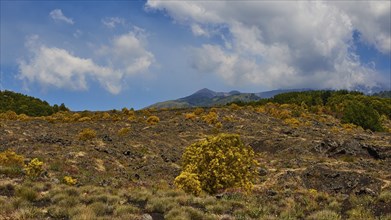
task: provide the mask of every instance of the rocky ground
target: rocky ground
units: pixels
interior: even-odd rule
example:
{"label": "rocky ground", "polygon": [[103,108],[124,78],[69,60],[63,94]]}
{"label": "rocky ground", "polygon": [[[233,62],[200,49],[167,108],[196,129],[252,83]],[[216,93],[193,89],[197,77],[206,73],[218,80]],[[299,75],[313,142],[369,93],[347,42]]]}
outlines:
{"label": "rocky ground", "polygon": [[[255,197],[263,197],[278,206],[287,206],[287,196],[297,202],[304,199],[296,197],[303,192],[321,194],[334,199],[338,204],[334,211],[342,219],[348,218],[355,219],[352,210],[357,210],[361,200],[369,201],[360,216],[382,219],[391,219],[391,133],[366,131],[356,128],[348,128],[331,116],[310,114],[306,117],[299,117],[300,125],[294,125],[251,107],[240,108],[217,108],[218,120],[223,125],[209,124],[202,120],[202,116],[207,114],[208,110],[192,119],[186,119],[185,115],[195,109],[179,110],[141,111],[135,113],[133,120],[122,118],[95,119],[69,122],[39,119],[21,120],[2,120],[0,128],[0,152],[10,148],[27,159],[38,158],[44,161],[46,172],[39,181],[60,186],[63,176],[71,176],[77,179],[77,188],[89,186],[119,189],[141,187],[148,190],[164,182],[168,190],[174,188],[173,179],[181,172],[180,159],[185,147],[207,136],[222,132],[240,134],[244,143],[251,146],[257,154],[257,158],[260,163],[259,175],[248,203],[260,203]],[[174,219],[168,210],[149,210],[144,207],[139,207],[133,218]],[[10,177],[0,173],[0,197],[7,198],[14,196],[5,186],[23,184],[25,180],[21,177]],[[193,206],[192,207],[210,215],[212,219],[240,219],[233,207],[220,213]],[[244,219],[282,219],[283,209],[275,208],[263,215],[242,214]],[[318,207],[284,219],[310,219],[313,212],[325,209],[329,210],[331,206],[321,205],[322,201],[317,201]],[[79,133],[87,127],[96,131],[97,136],[89,140],[80,140]],[[159,116],[160,122],[154,126],[145,121],[151,115]],[[46,213],[40,217],[70,219],[71,215],[57,217]],[[0,216],[6,219],[12,217],[12,210]],[[246,198],[239,201],[246,206]],[[42,207],[50,207],[49,202]],[[149,216],[144,215],[149,212]]]}

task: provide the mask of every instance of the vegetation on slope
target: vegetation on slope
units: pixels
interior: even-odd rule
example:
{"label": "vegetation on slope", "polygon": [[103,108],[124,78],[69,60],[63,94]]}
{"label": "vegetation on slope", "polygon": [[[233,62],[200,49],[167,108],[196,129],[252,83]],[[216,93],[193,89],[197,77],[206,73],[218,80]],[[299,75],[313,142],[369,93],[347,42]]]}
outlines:
{"label": "vegetation on slope", "polygon": [[48,103],[37,98],[10,91],[4,90],[6,91],[0,91],[0,114],[8,111],[12,111],[18,114],[24,114],[30,116],[47,116],[60,111],[70,111],[63,103],[59,106],[56,104],[52,106]]}
{"label": "vegetation on slope", "polygon": [[383,98],[391,98],[391,91],[380,91],[382,92],[375,93],[371,96],[375,96]]}
{"label": "vegetation on slope", "polygon": [[[390,132],[368,132],[359,127],[344,123],[325,112],[325,108],[319,108],[317,112],[305,105],[269,103],[258,107],[232,105],[220,108],[199,108],[195,109],[155,110],[151,109],[138,111],[128,110],[104,112],[60,112],[46,117],[29,117],[25,120],[0,118],[0,219],[182,219],[389,219],[391,215],[391,200],[390,171],[391,153],[389,144],[391,139]],[[227,142],[214,139],[223,133],[228,134],[238,133],[244,146],[249,146],[254,152],[254,158],[258,163],[252,189],[249,193],[238,188],[234,185],[212,194],[201,191],[197,197],[175,187],[175,178],[187,168],[180,158],[189,146],[196,152],[202,144],[208,144],[212,152],[205,151],[206,156],[226,156],[230,153],[225,149],[236,144],[216,145]],[[223,169],[218,176],[227,177],[227,171]],[[234,173],[238,171],[243,166],[235,166]],[[219,163],[232,161],[218,159]],[[188,178],[196,184],[195,178]],[[217,166],[217,171],[225,166]],[[236,156],[242,160],[241,154]]]}
{"label": "vegetation on slope", "polygon": [[346,123],[351,123],[360,126],[365,129],[369,129],[373,131],[382,131],[385,129],[382,123],[383,118],[391,119],[391,99],[383,98],[372,96],[367,96],[360,92],[342,90],[336,91],[323,90],[321,91],[314,91],[294,92],[279,94],[269,99],[263,99],[257,102],[247,103],[235,103],[239,105],[252,105],[254,106],[263,105],[270,102],[280,104],[291,104],[303,107],[314,113],[321,112],[332,115]]}

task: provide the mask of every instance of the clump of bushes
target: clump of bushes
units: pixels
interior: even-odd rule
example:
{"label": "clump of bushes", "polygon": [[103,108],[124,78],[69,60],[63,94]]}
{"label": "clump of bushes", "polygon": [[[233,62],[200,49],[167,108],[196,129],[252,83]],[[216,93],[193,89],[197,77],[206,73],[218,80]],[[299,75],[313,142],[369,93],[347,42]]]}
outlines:
{"label": "clump of bushes", "polygon": [[202,108],[196,108],[193,113],[196,115],[202,115],[200,114],[204,113],[204,109]]}
{"label": "clump of bushes", "polygon": [[365,129],[369,129],[373,131],[380,131],[384,130],[381,122],[379,113],[371,106],[358,101],[352,101],[350,104],[345,107],[341,121],[344,123],[350,123],[361,126],[361,127]]}
{"label": "clump of bushes", "polygon": [[186,120],[189,120],[194,121],[196,119],[197,115],[194,113],[186,113],[184,116]]}
{"label": "clump of bushes", "polygon": [[92,129],[88,128],[84,129],[80,132],[78,136],[79,140],[85,141],[87,140],[91,140],[96,137],[96,131]]}
{"label": "clump of bushes", "polygon": [[15,152],[9,149],[7,149],[7,150],[0,153],[0,165],[3,166],[12,166],[23,167],[24,163],[24,157],[21,155],[16,154]]}
{"label": "clump of bushes", "polygon": [[252,183],[255,176],[257,163],[253,156],[255,156],[252,148],[243,144],[238,135],[232,134],[219,134],[219,135],[209,137],[205,140],[193,144],[187,147],[182,157],[183,167],[182,173],[176,177],[175,182],[176,186],[190,193],[197,195],[203,190],[212,194],[228,188],[243,188],[249,191],[252,187]]}
{"label": "clump of bushes", "polygon": [[210,111],[208,114],[203,116],[202,119],[202,120],[210,125],[217,123],[218,119],[218,116],[216,112],[214,111]]}
{"label": "clump of bushes", "polygon": [[298,119],[294,118],[288,118],[284,120],[284,124],[285,123],[292,127],[296,128],[300,126],[300,121]]}
{"label": "clump of bushes", "polygon": [[151,125],[155,125],[159,123],[160,121],[160,119],[156,116],[149,116],[146,121],[147,121],[147,123]]}
{"label": "clump of bushes", "polygon": [[9,149],[5,151],[0,153],[0,173],[5,174],[9,176],[16,176],[22,174],[22,170],[24,166],[24,157],[21,155],[16,154],[16,153]]}
{"label": "clump of bushes", "polygon": [[18,116],[14,111],[7,111],[5,112],[0,114],[0,119],[13,120],[17,120]]}

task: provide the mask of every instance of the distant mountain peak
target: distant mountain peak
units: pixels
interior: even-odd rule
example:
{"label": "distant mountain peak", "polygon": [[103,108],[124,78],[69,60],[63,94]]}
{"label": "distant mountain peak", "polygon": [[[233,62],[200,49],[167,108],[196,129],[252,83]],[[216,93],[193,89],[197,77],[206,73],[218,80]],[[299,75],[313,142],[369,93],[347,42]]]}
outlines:
{"label": "distant mountain peak", "polygon": [[232,95],[237,95],[242,93],[236,90],[233,90],[231,91],[227,94]]}
{"label": "distant mountain peak", "polygon": [[202,88],[204,89],[199,90],[190,96],[200,96],[204,97],[211,98],[215,97],[217,94],[217,92],[211,90],[206,88]]}

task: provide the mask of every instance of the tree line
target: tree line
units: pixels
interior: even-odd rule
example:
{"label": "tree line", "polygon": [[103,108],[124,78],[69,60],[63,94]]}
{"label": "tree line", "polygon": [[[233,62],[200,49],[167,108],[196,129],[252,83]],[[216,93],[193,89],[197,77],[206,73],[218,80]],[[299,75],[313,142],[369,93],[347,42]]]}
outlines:
{"label": "tree line", "polygon": [[59,105],[56,104],[52,106],[47,102],[36,98],[19,93],[14,92],[5,90],[6,91],[0,91],[0,113],[6,112],[8,111],[12,111],[18,114],[25,114],[29,116],[48,116],[60,111],[70,111],[63,103]]}

